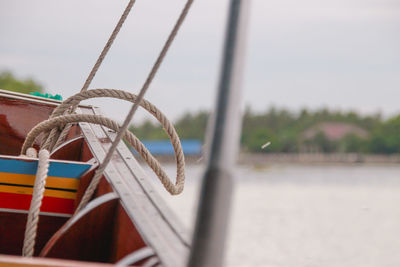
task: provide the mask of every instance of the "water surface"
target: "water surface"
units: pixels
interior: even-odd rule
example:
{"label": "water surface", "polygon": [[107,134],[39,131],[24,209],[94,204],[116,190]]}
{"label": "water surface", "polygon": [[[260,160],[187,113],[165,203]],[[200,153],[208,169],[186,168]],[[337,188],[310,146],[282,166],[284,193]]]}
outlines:
{"label": "water surface", "polygon": [[[232,214],[227,247],[225,265],[235,267],[260,266],[294,267],[332,266],[395,267],[400,266],[400,165],[273,165],[261,168],[239,166],[236,172]],[[202,166],[190,165],[187,169],[187,183],[183,194],[175,197],[167,195],[159,184],[154,184],[160,193],[190,231],[193,227],[193,223],[200,182],[203,170]],[[167,165],[167,173],[173,178],[175,171],[174,166]]]}

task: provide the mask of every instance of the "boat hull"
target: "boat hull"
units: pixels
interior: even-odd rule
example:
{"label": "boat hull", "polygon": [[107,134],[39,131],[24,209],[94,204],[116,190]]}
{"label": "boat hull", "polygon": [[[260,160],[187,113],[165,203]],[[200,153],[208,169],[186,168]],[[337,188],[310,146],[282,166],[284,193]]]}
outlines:
{"label": "boat hull", "polygon": [[[91,202],[75,216],[56,216],[57,212],[41,213],[38,234],[34,254],[45,257],[79,261],[114,264],[123,259],[130,264],[137,266],[150,262],[167,266],[184,266],[189,249],[188,235],[180,223],[151,186],[146,175],[126,145],[121,143],[107,168]],[[40,121],[46,120],[59,102],[0,90],[0,154],[15,157],[19,155],[22,144],[29,130]],[[98,165],[102,161],[116,134],[103,126],[84,123],[78,123],[71,128],[67,136],[67,140],[51,153],[51,160],[74,164],[86,164],[92,166],[80,177],[80,181],[75,193],[72,209],[68,210],[69,215],[75,210]],[[17,255],[21,253],[26,220],[26,206],[18,212],[0,211],[0,254]],[[98,108],[87,106],[79,106],[76,112],[86,114],[102,114]],[[19,259],[14,263],[19,265],[22,259],[0,255],[0,264],[6,260]],[[37,149],[40,139],[34,144]],[[25,117],[32,117],[31,121]]]}

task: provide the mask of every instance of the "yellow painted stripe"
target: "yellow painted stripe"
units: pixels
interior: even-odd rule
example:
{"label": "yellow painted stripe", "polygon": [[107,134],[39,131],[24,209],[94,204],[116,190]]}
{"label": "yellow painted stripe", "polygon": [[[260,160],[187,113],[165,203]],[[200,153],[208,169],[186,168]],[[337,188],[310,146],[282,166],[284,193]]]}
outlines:
{"label": "yellow painted stripe", "polygon": [[[16,186],[0,185],[0,192],[9,193],[25,194],[32,195],[33,191],[33,188],[24,187]],[[45,190],[44,196],[53,197],[63,198],[68,199],[75,199],[76,197],[76,193],[72,192],[62,191],[58,190],[46,189]]]}
{"label": "yellow painted stripe", "polygon": [[[14,184],[29,185],[33,186],[34,185],[35,175],[34,175],[7,173],[0,172],[0,183],[7,183]],[[49,176],[46,181],[46,187],[60,188],[65,189],[71,189],[76,190],[78,189],[80,180],[75,178],[73,178],[53,177]]]}

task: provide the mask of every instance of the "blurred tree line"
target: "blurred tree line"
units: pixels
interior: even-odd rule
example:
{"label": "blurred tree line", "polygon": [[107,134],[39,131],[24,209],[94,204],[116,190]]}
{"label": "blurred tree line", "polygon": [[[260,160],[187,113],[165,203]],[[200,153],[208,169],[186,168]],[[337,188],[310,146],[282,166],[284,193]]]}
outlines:
{"label": "blurred tree line", "polygon": [[[249,152],[275,153],[279,152],[288,153],[304,152],[304,147],[314,147],[316,151],[325,153],[338,152],[372,153],[387,154],[400,153],[400,114],[384,120],[380,114],[364,116],[354,112],[331,111],[324,109],[313,111],[305,109],[295,113],[285,109],[278,109],[273,107],[268,110],[260,113],[254,112],[248,107],[245,112],[243,118],[243,126],[241,139],[242,149]],[[174,125],[181,139],[198,139],[204,141],[205,133],[209,114],[206,110],[193,113],[186,113],[179,118]],[[345,123],[359,127],[368,133],[368,137],[362,137],[353,133],[349,133],[338,140],[329,139],[323,132],[318,132],[310,138],[304,138],[305,131],[322,123],[328,122]],[[43,86],[32,79],[21,80],[17,78],[10,72],[0,72],[0,89],[15,91],[20,93],[43,92]],[[148,120],[138,125],[131,126],[130,130],[141,139],[159,140],[168,138],[159,125]],[[262,145],[268,142],[272,143],[263,150]]]}
{"label": "blurred tree line", "polygon": [[[247,152],[276,153],[280,152],[287,153],[295,153],[304,152],[303,148],[311,146],[315,148],[317,152],[330,153],[336,152],[345,153],[374,153],[385,154],[400,153],[400,115],[385,119],[379,114],[364,116],[354,112],[331,111],[324,109],[313,111],[304,109],[299,112],[292,112],[285,109],[278,109],[273,107],[266,111],[261,113],[254,112],[248,107],[243,117],[243,126],[241,139],[242,149]],[[187,113],[180,117],[174,124],[179,135],[183,139],[197,139],[204,140],[209,112],[201,111],[196,113]],[[356,126],[366,131],[369,135],[362,137],[350,132],[338,140],[331,140],[322,131],[318,132],[311,138],[306,139],[303,135],[305,131],[319,124],[331,122],[340,123]],[[160,126],[149,121],[145,121],[137,126],[131,126],[130,130],[141,139],[167,139]],[[272,143],[263,150],[262,145],[268,142]]]}
{"label": "blurred tree line", "polygon": [[4,71],[0,73],[0,89],[18,92],[21,93],[25,93],[27,94],[33,92],[43,92],[43,86],[32,79],[30,78],[22,80],[18,78],[15,77],[11,72],[7,71]]}

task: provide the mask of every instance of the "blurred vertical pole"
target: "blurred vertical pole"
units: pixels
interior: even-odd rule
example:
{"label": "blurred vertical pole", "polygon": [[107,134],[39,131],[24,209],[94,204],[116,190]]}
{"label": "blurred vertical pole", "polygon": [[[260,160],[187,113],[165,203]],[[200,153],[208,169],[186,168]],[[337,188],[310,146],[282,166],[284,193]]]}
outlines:
{"label": "blurred vertical pole", "polygon": [[228,221],[230,216],[231,196],[233,187],[232,172],[237,158],[241,128],[241,89],[244,54],[244,46],[246,41],[245,30],[247,22],[248,5],[250,0],[231,0],[229,10],[223,55],[221,74],[218,87],[217,103],[211,121],[209,135],[206,141],[209,145],[207,165],[202,186],[192,246],[187,267],[222,267]]}

